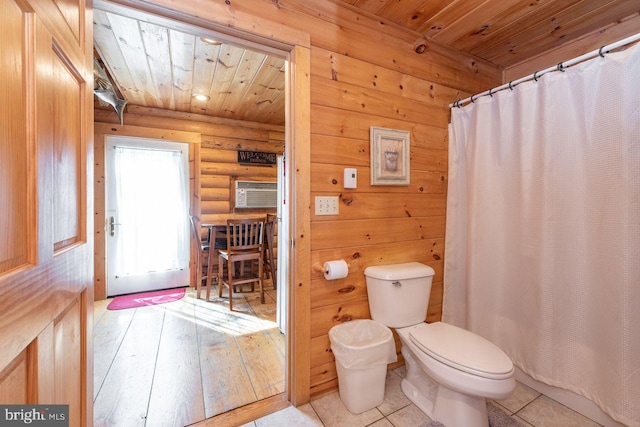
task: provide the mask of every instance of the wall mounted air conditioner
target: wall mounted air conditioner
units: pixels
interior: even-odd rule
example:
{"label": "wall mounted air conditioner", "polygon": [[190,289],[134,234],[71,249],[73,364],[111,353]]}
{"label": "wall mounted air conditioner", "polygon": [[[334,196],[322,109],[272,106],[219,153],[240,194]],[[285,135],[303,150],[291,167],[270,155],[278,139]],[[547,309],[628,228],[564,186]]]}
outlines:
{"label": "wall mounted air conditioner", "polygon": [[277,182],[247,181],[235,181],[235,208],[275,208],[277,205]]}

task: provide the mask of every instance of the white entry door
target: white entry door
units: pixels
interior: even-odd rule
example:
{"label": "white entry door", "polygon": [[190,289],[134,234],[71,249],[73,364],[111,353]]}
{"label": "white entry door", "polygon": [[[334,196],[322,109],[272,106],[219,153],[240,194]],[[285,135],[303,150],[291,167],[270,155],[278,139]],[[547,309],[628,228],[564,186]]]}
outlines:
{"label": "white entry door", "polygon": [[110,296],[178,287],[189,286],[189,227],[188,206],[189,197],[188,144],[128,137],[108,136],[106,142],[106,187],[107,293]]}

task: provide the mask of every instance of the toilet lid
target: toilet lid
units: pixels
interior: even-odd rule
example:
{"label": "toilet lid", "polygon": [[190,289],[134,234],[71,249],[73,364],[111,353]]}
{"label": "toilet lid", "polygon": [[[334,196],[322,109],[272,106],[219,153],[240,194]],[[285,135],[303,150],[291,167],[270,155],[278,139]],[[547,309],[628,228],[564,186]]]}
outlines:
{"label": "toilet lid", "polygon": [[433,358],[454,368],[482,377],[496,379],[507,378],[513,374],[513,364],[509,357],[498,347],[494,344],[480,336],[469,331],[440,322],[429,324],[423,324],[409,331],[410,340],[423,351]]}

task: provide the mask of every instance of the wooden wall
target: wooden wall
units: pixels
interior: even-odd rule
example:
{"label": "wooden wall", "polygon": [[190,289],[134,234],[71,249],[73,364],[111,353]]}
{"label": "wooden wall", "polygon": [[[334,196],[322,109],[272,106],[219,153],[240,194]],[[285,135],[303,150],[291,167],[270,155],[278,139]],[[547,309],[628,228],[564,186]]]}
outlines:
{"label": "wooden wall", "polygon": [[246,150],[282,153],[284,148],[284,131],[282,127],[224,119],[215,119],[200,115],[150,108],[130,106],[125,114],[125,126],[120,126],[114,111],[110,109],[95,109],[95,210],[96,214],[95,241],[95,300],[106,298],[106,275],[105,234],[106,218],[104,202],[104,137],[109,134],[166,140],[190,142],[191,212],[204,223],[218,223],[230,217],[239,216],[263,215],[275,209],[235,209],[233,194],[235,180],[276,181],[276,166],[241,165],[237,163],[237,150]]}
{"label": "wooden wall", "polygon": [[[299,2],[288,2],[293,18],[288,22],[302,22],[311,32],[311,265],[334,259],[345,259],[351,266],[346,279],[328,281],[317,271],[312,271],[311,290],[311,379],[311,396],[337,388],[337,375],[328,337],[328,330],[337,324],[357,318],[370,318],[364,272],[366,266],[416,261],[431,265],[436,270],[427,320],[434,321],[441,319],[442,304],[445,215],[447,180],[447,129],[449,118],[448,103],[499,81],[500,73],[495,68],[435,45],[425,42],[426,51],[420,55],[414,48],[424,42],[411,33],[383,25],[346,9],[330,7],[324,2],[313,4],[325,21],[304,13]],[[410,131],[411,157],[410,186],[370,186],[370,126]],[[316,196],[339,196],[338,216],[315,216],[314,201]],[[343,171],[345,167],[357,168],[358,188],[343,189]],[[401,346],[396,338],[398,354]]]}

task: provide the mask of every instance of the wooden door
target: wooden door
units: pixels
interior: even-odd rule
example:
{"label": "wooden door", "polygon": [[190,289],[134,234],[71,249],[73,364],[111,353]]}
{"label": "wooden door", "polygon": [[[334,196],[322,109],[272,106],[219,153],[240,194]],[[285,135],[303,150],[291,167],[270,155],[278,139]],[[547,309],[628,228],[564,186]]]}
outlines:
{"label": "wooden door", "polygon": [[0,404],[68,404],[70,426],[92,425],[92,381],[93,225],[92,166],[93,160],[92,85],[92,31],[91,0],[0,0],[0,25],[2,29],[0,66]]}

